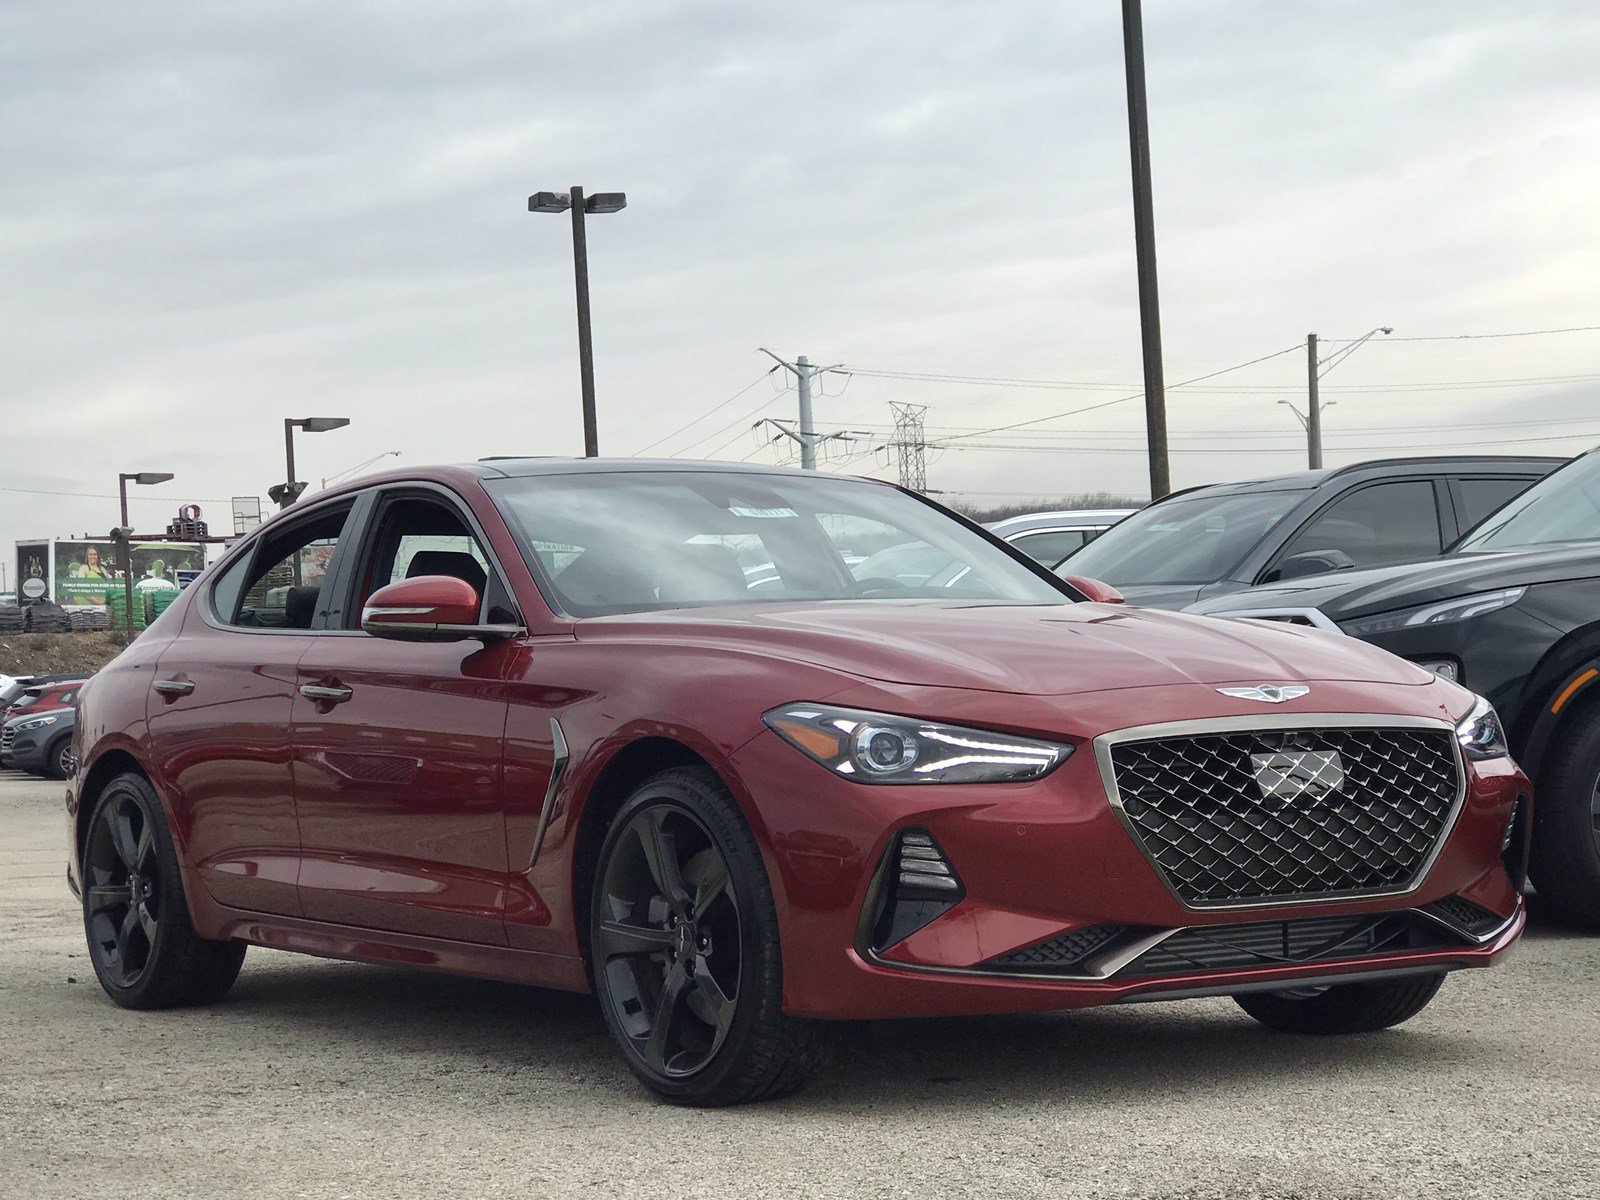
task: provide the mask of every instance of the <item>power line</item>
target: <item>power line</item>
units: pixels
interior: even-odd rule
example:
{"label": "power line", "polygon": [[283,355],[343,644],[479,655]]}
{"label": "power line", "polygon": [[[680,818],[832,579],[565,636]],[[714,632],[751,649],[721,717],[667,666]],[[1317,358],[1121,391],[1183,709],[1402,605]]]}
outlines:
{"label": "power line", "polygon": [[[984,433],[1004,432],[1099,409],[1142,397],[1142,391],[1112,400],[1053,415],[1030,419],[984,430]],[[1181,388],[1290,353],[1300,351],[1300,343],[1250,360],[1171,385],[1167,390]]]}
{"label": "power line", "polygon": [[[1551,435],[1540,437],[1447,443],[1431,442],[1423,446],[1388,445],[1368,446],[1334,445],[1326,449],[1343,453],[1376,453],[1389,454],[1412,451],[1449,452],[1454,450],[1519,444],[1542,443],[1581,439],[1587,441],[1600,440],[1600,432]],[[1044,453],[1143,453],[1143,447],[1109,446],[1078,446],[994,443],[970,443],[960,444],[940,443],[947,448],[968,451],[990,451]],[[1188,447],[1174,444],[1171,448],[1173,453],[1208,454],[1291,454],[1299,451],[1299,446],[1273,447]]]}
{"label": "power line", "polygon": [[[1557,386],[1600,381],[1600,374],[1586,373],[1573,375],[1432,381],[1413,381],[1325,386],[1322,391],[1383,393],[1401,391],[1411,392],[1473,390],[1506,387]],[[1125,383],[1099,383],[970,376],[939,375],[930,373],[891,372],[855,370],[853,374],[918,382],[937,382],[978,386],[1087,391],[1120,391],[1135,385]],[[1183,383],[1171,387],[1189,387],[1193,392],[1220,395],[1283,394],[1301,395],[1305,390],[1303,386],[1278,384],[1246,384],[1206,387]],[[1210,378],[1263,360],[1259,359],[1198,378]]]}
{"label": "power line", "polygon": [[[1424,342],[1513,338],[1559,334],[1600,331],[1600,325],[1506,332],[1447,335],[1392,337],[1385,338],[1385,343],[1400,342]],[[1353,339],[1338,338],[1328,340],[1345,341]]]}
{"label": "power line", "polygon": [[776,366],[764,372],[751,382],[720,403],[664,436],[636,451],[633,456],[637,457],[682,433],[741,397],[779,369]]}

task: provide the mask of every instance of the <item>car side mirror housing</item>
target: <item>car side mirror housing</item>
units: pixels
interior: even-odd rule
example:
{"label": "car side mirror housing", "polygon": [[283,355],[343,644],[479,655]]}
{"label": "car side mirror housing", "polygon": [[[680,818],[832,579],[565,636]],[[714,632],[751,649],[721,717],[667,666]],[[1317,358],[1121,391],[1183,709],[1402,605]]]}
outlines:
{"label": "car side mirror housing", "polygon": [[1089,601],[1097,603],[1120,604],[1125,602],[1124,596],[1114,587],[1104,582],[1088,577],[1072,575],[1062,575],[1062,579],[1086,597]]}
{"label": "car side mirror housing", "polygon": [[1276,581],[1286,580],[1351,568],[1356,564],[1349,554],[1339,549],[1323,549],[1296,553],[1283,560],[1276,575]]}
{"label": "car side mirror housing", "polygon": [[362,611],[361,628],[370,635],[393,640],[420,642],[453,642],[473,639],[492,640],[514,636],[524,631],[519,626],[480,624],[478,618],[481,598],[471,585],[457,577],[436,575],[411,578],[395,582],[378,589],[368,600]]}

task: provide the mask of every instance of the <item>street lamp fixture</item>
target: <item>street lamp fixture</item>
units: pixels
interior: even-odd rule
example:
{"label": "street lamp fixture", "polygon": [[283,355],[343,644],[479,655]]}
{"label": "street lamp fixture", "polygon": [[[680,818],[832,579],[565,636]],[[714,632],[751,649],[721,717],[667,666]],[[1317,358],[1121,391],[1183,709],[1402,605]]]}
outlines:
{"label": "street lamp fixture", "polygon": [[284,422],[286,461],[286,482],[269,488],[269,497],[277,503],[281,509],[286,509],[294,503],[306,488],[307,484],[296,480],[293,433],[296,427],[308,433],[318,433],[331,431],[350,425],[350,419],[341,417],[315,417],[299,419],[286,418]]}
{"label": "street lamp fixture", "polygon": [[538,192],[528,198],[529,212],[550,213],[570,212],[572,219],[575,279],[585,452],[586,457],[598,457],[597,419],[594,391],[592,342],[585,225],[585,215],[617,212],[626,207],[625,193],[599,193],[586,197],[581,187],[574,186],[567,192]]}
{"label": "street lamp fixture", "polygon": [[130,644],[134,637],[132,564],[131,559],[131,537],[133,532],[129,518],[127,487],[130,482],[142,486],[152,486],[170,481],[175,478],[174,474],[162,472],[119,473],[120,525],[113,533],[113,539],[119,546],[124,581],[125,623],[126,633]]}

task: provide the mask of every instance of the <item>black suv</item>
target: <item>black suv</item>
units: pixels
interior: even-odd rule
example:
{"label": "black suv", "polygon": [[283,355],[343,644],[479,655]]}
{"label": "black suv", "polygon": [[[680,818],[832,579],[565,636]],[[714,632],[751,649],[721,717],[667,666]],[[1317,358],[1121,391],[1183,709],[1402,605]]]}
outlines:
{"label": "black suv", "polygon": [[1198,603],[1188,610],[1214,616],[1263,618],[1312,626],[1361,638],[1466,685],[1492,701],[1502,716],[1511,750],[1537,785],[1530,871],[1540,894],[1575,918],[1600,930],[1600,492],[1600,452],[1591,452],[1544,479],[1472,530],[1443,557],[1423,562],[1306,578]]}
{"label": "black suv", "polygon": [[1122,520],[1057,566],[1061,574],[1092,577],[1115,586],[1131,604],[1173,608],[1258,585],[1340,569],[1414,560],[1439,553],[1458,536],[1564,462],[1560,458],[1459,456],[1382,460],[1232,484],[1205,486],[1175,493]]}

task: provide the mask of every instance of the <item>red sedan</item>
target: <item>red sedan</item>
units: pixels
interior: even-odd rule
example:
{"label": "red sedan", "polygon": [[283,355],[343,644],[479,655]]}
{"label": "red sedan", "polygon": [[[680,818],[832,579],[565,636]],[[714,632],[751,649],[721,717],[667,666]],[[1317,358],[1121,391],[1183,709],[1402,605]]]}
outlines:
{"label": "red sedan", "polygon": [[[1509,757],[1495,712],[1474,694],[1365,644],[1317,630],[1122,608],[1093,581],[1064,582],[987,533],[917,496],[877,481],[709,464],[493,459],[482,464],[373,477],[300,503],[237,545],[82,692],[69,802],[72,879],[99,981],[117,1004],[145,1009],[218,1000],[235,980],[248,943],[593,992],[634,1074],[669,1101],[718,1105],[780,1094],[802,1081],[827,1020],[1044,1010],[1226,994],[1269,1027],[1302,1032],[1359,1033],[1398,1024],[1427,1005],[1448,971],[1491,964],[1520,935],[1530,785]],[[942,568],[936,581],[860,572],[877,550],[922,545]]]}

